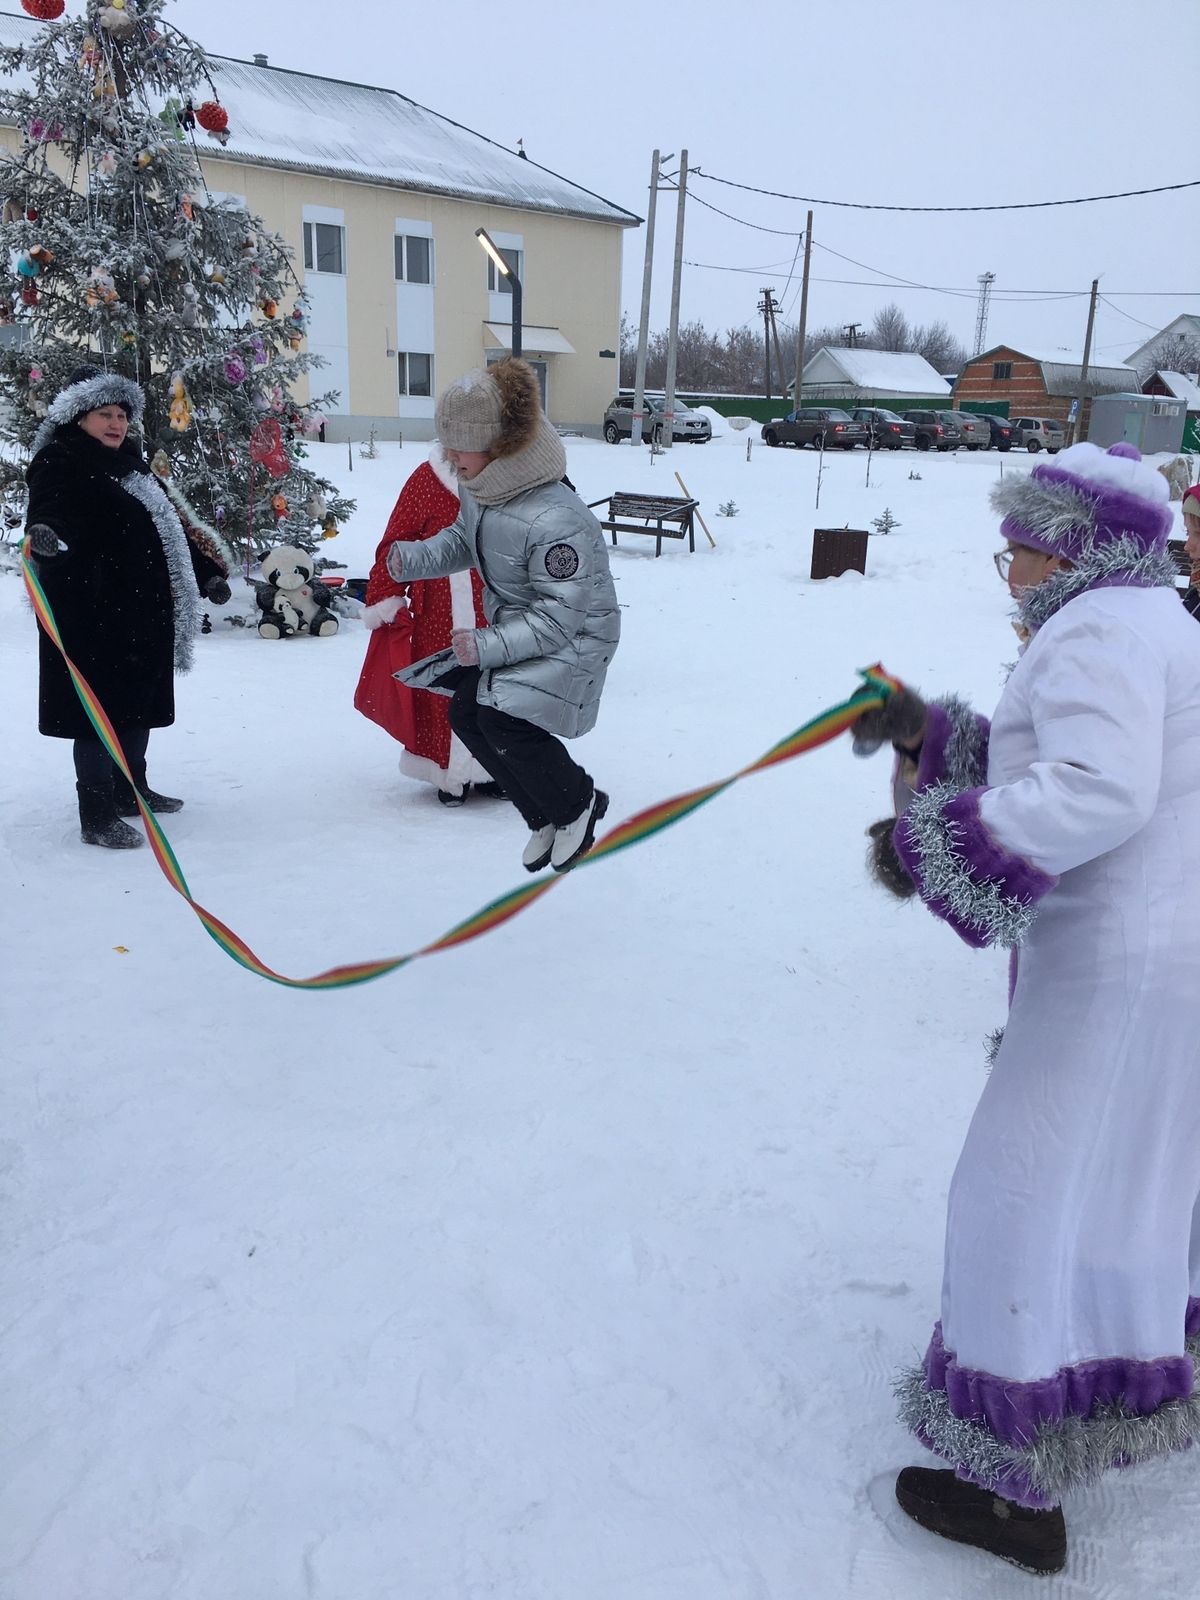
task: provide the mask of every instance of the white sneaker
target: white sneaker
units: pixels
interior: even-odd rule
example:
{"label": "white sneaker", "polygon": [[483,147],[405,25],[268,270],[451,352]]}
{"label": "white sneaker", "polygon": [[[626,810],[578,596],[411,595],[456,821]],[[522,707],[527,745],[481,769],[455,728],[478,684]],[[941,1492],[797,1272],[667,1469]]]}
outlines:
{"label": "white sneaker", "polygon": [[551,823],[532,832],[522,856],[523,865],[531,873],[539,872],[550,863],[556,834],[556,829]]}
{"label": "white sneaker", "polygon": [[596,825],[606,813],[608,806],[608,796],[602,791],[594,790],[593,795],[579,816],[570,823],[555,830],[550,860],[554,870],[560,872],[566,870],[590,849],[593,843]]}

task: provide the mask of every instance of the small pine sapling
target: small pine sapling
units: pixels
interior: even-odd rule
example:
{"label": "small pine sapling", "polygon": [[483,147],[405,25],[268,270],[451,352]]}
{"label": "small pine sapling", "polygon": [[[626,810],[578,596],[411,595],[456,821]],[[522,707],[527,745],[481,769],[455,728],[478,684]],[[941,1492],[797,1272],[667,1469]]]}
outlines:
{"label": "small pine sapling", "polygon": [[878,534],[887,535],[895,528],[901,525],[898,520],[892,514],[889,507],[885,507],[882,515],[872,521],[872,526]]}
{"label": "small pine sapling", "polygon": [[739,514],[739,509],[733,499],[730,499],[719,505],[717,513],[719,516],[732,518]]}

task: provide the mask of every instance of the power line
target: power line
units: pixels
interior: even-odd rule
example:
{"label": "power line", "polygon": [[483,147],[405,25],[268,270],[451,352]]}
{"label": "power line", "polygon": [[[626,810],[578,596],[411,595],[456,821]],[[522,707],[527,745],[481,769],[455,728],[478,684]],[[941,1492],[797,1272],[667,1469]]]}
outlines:
{"label": "power line", "polygon": [[[883,283],[873,280],[855,280],[814,276],[810,281],[828,284],[888,289],[898,293],[908,288],[919,291],[944,293],[960,297],[973,295],[971,290],[928,285],[898,279],[892,283]],[[1043,293],[1039,291],[1013,291],[1011,295],[992,295],[992,303],[1004,302],[1024,304],[1043,303],[1071,299],[1086,298],[1088,291],[1068,291]],[[704,270],[713,270],[758,276],[776,269],[771,267],[743,267],[701,262],[687,259],[685,265]],[[1018,300],[1014,297],[1019,294],[1025,298]]]}
{"label": "power line", "polygon": [[1200,186],[1200,179],[1180,183],[1111,193],[1045,201],[963,206],[905,206],[821,199],[790,194],[719,177],[695,168],[692,176],[741,190],[812,206],[818,205],[861,210],[909,213],[973,213],[1053,208],[1179,191]]}
{"label": "power line", "polygon": [[1157,333],[1159,328],[1135,317],[1121,308],[1113,305],[1107,296],[1101,295],[1100,298],[1105,305],[1132,322]]}
{"label": "power line", "polygon": [[745,219],[736,217],[696,195],[690,196],[696,203],[717,214],[740,225],[758,231],[803,240],[803,230],[798,233],[794,230],[781,230],[750,222]]}

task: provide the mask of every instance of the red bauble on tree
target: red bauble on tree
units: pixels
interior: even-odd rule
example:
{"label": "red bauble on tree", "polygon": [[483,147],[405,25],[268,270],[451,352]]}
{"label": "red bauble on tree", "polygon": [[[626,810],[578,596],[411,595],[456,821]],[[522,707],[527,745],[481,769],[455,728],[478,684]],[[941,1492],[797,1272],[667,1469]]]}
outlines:
{"label": "red bauble on tree", "polygon": [[29,15],[39,20],[54,20],[62,16],[65,9],[65,0],[21,0],[22,7]]}
{"label": "red bauble on tree", "polygon": [[[205,101],[196,109],[196,117],[199,123],[206,131],[216,134],[223,132],[228,129],[228,115],[224,107],[217,101]],[[56,0],[50,0],[51,4]]]}

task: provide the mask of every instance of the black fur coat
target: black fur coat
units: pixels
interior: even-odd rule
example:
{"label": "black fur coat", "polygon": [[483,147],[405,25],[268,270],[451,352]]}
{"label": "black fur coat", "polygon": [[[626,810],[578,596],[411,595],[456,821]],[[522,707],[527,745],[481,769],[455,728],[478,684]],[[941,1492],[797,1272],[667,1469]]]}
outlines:
{"label": "black fur coat", "polygon": [[[191,639],[176,636],[195,615],[196,595],[223,570],[185,538],[177,517],[168,529],[177,570],[177,588],[195,590],[174,598],[164,538],[145,497],[161,510],[166,498],[148,471],[138,446],[128,441],[118,450],[93,439],[74,423],[61,426],[29,464],[27,526],[48,525],[67,549],[36,562],[38,575],[58,624],[65,649],[97,695],[115,727],[165,727],[174,721],[173,671],[179,662],[190,657]],[[39,730],[48,736],[72,738],[91,735],[92,729],[54,642],[39,631]]]}

